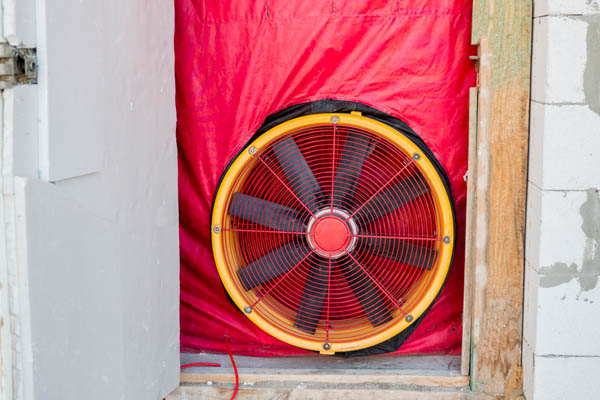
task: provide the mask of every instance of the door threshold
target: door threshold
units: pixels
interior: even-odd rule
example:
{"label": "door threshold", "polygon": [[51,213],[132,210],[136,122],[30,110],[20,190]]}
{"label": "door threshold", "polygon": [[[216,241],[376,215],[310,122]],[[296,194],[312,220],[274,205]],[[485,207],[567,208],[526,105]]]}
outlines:
{"label": "door threshold", "polygon": [[[381,355],[346,359],[328,356],[270,357],[257,357],[235,356],[239,377],[238,399],[291,398],[315,399],[338,398],[364,400],[365,396],[377,396],[378,400],[403,398],[412,399],[493,399],[488,395],[470,392],[469,377],[460,374],[460,356],[413,356]],[[184,400],[198,398],[230,398],[234,386],[235,376],[228,356],[215,354],[184,354],[181,355],[182,364],[201,362],[219,363],[222,367],[188,367],[181,375],[181,385],[167,400]]]}

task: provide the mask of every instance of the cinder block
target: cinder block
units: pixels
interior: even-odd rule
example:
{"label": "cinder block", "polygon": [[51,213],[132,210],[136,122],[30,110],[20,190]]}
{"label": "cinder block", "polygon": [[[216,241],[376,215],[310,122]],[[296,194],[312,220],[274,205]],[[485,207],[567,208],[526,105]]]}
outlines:
{"label": "cinder block", "polygon": [[598,383],[598,371],[600,371],[600,357],[562,357],[558,356],[546,357],[542,357],[535,355],[534,362],[535,367],[533,375],[533,384],[529,396],[526,391],[527,400],[550,400],[581,399],[583,400],[600,399],[600,386]]}
{"label": "cinder block", "polygon": [[[529,183],[528,194],[526,240],[526,261],[524,295],[524,338],[537,354],[557,354],[584,355],[590,352],[600,355],[600,341],[596,340],[594,330],[600,329],[600,318],[597,322],[589,322],[591,315],[600,315],[600,285],[593,290],[584,290],[580,282],[583,262],[589,255],[589,240],[582,228],[584,220],[581,214],[581,208],[588,200],[588,193],[584,191],[568,192],[544,191]],[[585,289],[589,286],[584,280]]]}
{"label": "cinder block", "polygon": [[600,342],[597,337],[600,326],[600,273],[596,268],[598,244],[590,227],[597,225],[599,216],[589,214],[600,208],[600,200],[597,191],[544,191],[530,183],[528,191],[528,214],[527,218],[524,320],[524,337],[537,356],[552,355],[600,356]]}
{"label": "cinder block", "polygon": [[542,191],[532,183],[528,188],[528,200],[526,238],[526,258],[535,270],[539,272],[544,268],[552,266],[557,263],[564,263],[569,266],[574,263],[580,267],[583,261],[588,239],[582,229],[583,220],[580,208],[587,201],[588,193],[584,191]]}
{"label": "cinder block", "polygon": [[548,190],[585,190],[595,187],[600,188],[600,120],[600,115],[585,105],[548,105],[532,102],[531,109],[530,150],[529,179],[540,188]]}
{"label": "cinder block", "polygon": [[549,16],[535,19],[533,25],[532,74],[532,99],[538,102],[547,103],[585,103],[584,84],[584,77],[587,55],[587,43],[586,39],[588,23],[578,18]]}
{"label": "cinder block", "polygon": [[525,285],[524,336],[530,346],[537,356],[563,355],[580,356],[600,356],[600,342],[596,334],[600,331],[600,300],[600,279],[596,276],[596,286],[586,291],[590,280],[594,280],[594,276],[586,276],[579,266],[556,267],[552,270],[544,269],[539,273],[528,265],[526,269]]}
{"label": "cinder block", "polygon": [[572,15],[593,14],[600,13],[600,0],[534,0],[534,17],[537,17],[549,15]]}

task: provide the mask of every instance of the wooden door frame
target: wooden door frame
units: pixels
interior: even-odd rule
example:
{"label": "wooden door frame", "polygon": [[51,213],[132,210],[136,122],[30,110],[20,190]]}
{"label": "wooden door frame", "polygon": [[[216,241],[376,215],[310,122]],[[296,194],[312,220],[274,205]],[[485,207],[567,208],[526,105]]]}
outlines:
{"label": "wooden door frame", "polygon": [[[526,194],[528,164],[532,5],[532,0],[473,0],[472,44],[478,46],[478,56],[474,58],[478,74],[477,87],[470,90],[469,109],[469,170],[467,176],[467,212],[462,353],[460,371],[470,384],[470,395],[464,392],[446,393],[446,398],[479,398],[478,393],[489,399],[499,395],[508,399],[517,398],[522,395],[521,367],[522,347],[522,323]],[[457,376],[450,378],[441,369],[439,374],[418,377],[404,371],[395,371],[387,377],[379,374],[379,379],[400,383],[416,380],[429,389],[416,388],[402,394],[408,398],[427,398],[432,395],[432,387],[460,386],[460,380]],[[207,373],[187,373],[182,375],[183,386],[169,398],[182,399],[192,394],[215,394],[218,388],[200,384],[208,381],[229,382],[230,378]],[[323,372],[288,374],[284,377],[266,376],[249,371],[243,379],[268,385],[272,381],[293,385],[297,382],[324,381]],[[383,398],[396,398],[399,393],[380,388],[378,395]],[[331,381],[343,381],[344,371],[338,375],[330,370]],[[261,389],[248,387],[248,398],[253,398]],[[273,392],[273,387],[265,387],[265,394]],[[222,390],[223,396],[227,396],[228,390]]]}
{"label": "wooden door frame", "polygon": [[523,313],[526,193],[528,170],[529,114],[531,70],[531,58],[532,0],[473,0],[472,44],[478,46],[478,87],[471,90],[470,136],[474,139],[470,147],[464,301],[462,370],[470,373],[471,390],[479,392],[504,393],[508,397],[521,386],[522,329]]}

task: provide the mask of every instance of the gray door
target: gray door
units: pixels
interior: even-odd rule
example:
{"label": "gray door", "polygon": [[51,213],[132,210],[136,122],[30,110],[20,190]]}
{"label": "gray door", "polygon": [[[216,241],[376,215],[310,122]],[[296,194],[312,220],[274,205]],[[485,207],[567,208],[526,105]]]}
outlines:
{"label": "gray door", "polygon": [[39,83],[3,91],[2,222],[0,285],[2,308],[2,356],[6,371],[3,388],[12,399],[40,400],[67,399],[161,399],[179,384],[179,265],[173,45],[173,1],[121,0],[83,1],[75,0],[4,0],[3,41],[38,47]]}

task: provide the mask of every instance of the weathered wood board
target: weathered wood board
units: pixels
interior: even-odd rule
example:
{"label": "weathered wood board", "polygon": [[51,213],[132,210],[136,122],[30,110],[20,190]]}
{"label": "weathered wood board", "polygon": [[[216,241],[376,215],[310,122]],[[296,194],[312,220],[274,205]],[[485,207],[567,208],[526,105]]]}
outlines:
{"label": "weathered wood board", "polygon": [[[323,385],[300,382],[295,382],[285,385],[278,384],[270,386],[254,386],[242,383],[237,393],[236,400],[292,399],[303,400],[329,400],[333,399],[354,400],[376,399],[381,400],[492,400],[501,398],[499,397],[481,393],[470,392],[467,388],[432,388],[404,387],[374,386],[370,387],[338,384]],[[192,385],[180,386],[177,390],[167,397],[167,400],[218,399],[229,400],[233,392],[233,385],[222,385],[214,384]]]}
{"label": "weathered wood board", "polygon": [[472,42],[479,45],[479,79],[477,145],[477,173],[475,215],[476,223],[472,305],[471,384],[472,390],[503,394],[508,377],[521,363],[524,244],[527,169],[531,48],[532,2],[521,0],[475,0]]}
{"label": "weathered wood board", "polygon": [[469,142],[468,161],[467,184],[466,230],[465,247],[464,288],[463,315],[463,325],[461,353],[461,374],[469,376],[470,368],[471,336],[473,293],[473,284],[475,264],[475,250],[474,243],[476,228],[475,224],[477,167],[477,111],[478,89],[475,87],[470,89],[469,96]]}

